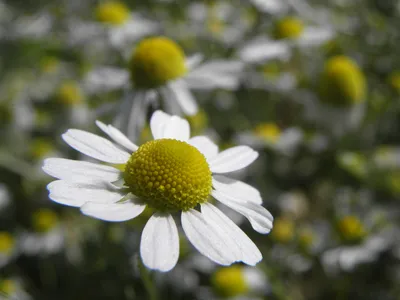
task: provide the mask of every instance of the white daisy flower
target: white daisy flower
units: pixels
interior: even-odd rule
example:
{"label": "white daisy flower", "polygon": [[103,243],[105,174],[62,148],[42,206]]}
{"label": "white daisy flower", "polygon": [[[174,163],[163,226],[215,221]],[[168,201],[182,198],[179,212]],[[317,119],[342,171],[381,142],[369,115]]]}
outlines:
{"label": "white daisy flower", "polygon": [[33,298],[26,292],[24,288],[23,283],[19,278],[6,277],[2,277],[1,279],[0,277],[0,299],[8,299],[29,300]]}
{"label": "white daisy flower", "polygon": [[257,36],[252,40],[245,43],[238,51],[238,55],[243,61],[251,63],[264,63],[269,60],[276,59],[286,60],[290,58],[292,54],[292,48],[297,47],[303,49],[322,45],[335,37],[335,33],[331,26],[314,25],[306,25],[300,18],[288,16],[278,20],[274,26],[271,37],[263,36]]}
{"label": "white daisy flower", "polygon": [[89,73],[86,82],[88,92],[103,92],[121,88],[126,91],[116,119],[116,125],[131,139],[135,138],[144,125],[147,108],[155,102],[161,96],[166,111],[175,114],[195,115],[198,111],[198,106],[189,88],[207,90],[219,88],[230,90],[237,89],[243,65],[240,61],[220,60],[215,60],[200,65],[202,59],[201,55],[196,55],[186,59],[183,50],[173,41],[165,37],[151,37],[143,40],[137,45],[132,54],[127,70],[106,67],[97,69]]}
{"label": "white daisy flower", "polygon": [[159,26],[156,22],[148,20],[138,13],[132,13],[128,7],[123,2],[117,1],[106,1],[99,4],[95,9],[94,14],[97,22],[71,20],[69,24],[69,40],[72,45],[93,44],[97,44],[103,42],[116,48],[120,49],[145,36],[153,34],[158,31]]}
{"label": "white daisy flower", "polygon": [[263,258],[256,246],[245,233],[209,201],[212,197],[245,216],[256,231],[264,234],[269,233],[272,227],[273,216],[262,206],[262,200],[258,190],[244,183],[221,175],[241,169],[249,165],[258,157],[258,153],[246,146],[237,146],[218,153],[218,147],[205,136],[190,137],[190,128],[187,121],[176,116],[171,116],[160,111],[156,111],[149,122],[154,139],[138,147],[113,126],[97,122],[98,127],[120,146],[118,146],[106,139],[88,132],[75,129],[69,130],[61,137],[72,147],[82,153],[104,162],[123,166],[123,172],[114,167],[101,164],[57,158],[45,159],[43,170],[50,175],[59,179],[48,185],[50,199],[61,204],[79,207],[83,214],[106,221],[117,222],[133,219],[142,213],[147,206],[155,211],[141,234],[140,253],[145,266],[162,271],[168,271],[176,265],[179,254],[179,243],[178,230],[172,214],[179,213],[183,230],[191,243],[201,253],[217,263],[227,265],[240,261],[253,266]]}

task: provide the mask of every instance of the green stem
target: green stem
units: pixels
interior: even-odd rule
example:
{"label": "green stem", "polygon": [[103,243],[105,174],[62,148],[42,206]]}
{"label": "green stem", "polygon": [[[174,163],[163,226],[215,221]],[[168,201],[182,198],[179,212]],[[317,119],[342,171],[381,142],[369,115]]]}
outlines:
{"label": "green stem", "polygon": [[149,297],[149,300],[158,300],[158,297],[156,287],[150,272],[149,271],[144,265],[140,258],[139,259],[139,255],[137,255],[138,264],[141,277],[142,280]]}

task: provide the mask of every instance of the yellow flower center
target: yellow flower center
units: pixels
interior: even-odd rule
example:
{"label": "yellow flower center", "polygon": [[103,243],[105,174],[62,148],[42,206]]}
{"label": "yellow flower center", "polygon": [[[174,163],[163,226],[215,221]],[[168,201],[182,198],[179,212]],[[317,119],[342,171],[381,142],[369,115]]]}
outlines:
{"label": "yellow flower center", "polygon": [[14,247],[15,243],[14,239],[11,234],[10,234],[7,232],[0,232],[0,253],[5,254],[7,255],[11,253],[11,252]]}
{"label": "yellow flower center", "polygon": [[48,232],[56,226],[58,222],[58,216],[52,211],[48,209],[41,209],[33,214],[32,219],[33,225],[35,230],[42,233]]}
{"label": "yellow flower center", "polygon": [[287,243],[291,241],[294,237],[294,225],[293,221],[289,219],[284,217],[279,217],[281,218],[277,218],[274,222],[274,228],[271,233],[272,238],[281,243]]}
{"label": "yellow flower center", "polygon": [[366,231],[363,225],[359,219],[355,216],[349,215],[351,216],[346,216],[340,220],[339,221],[337,225],[338,230],[340,235],[345,241],[350,242],[358,242],[362,240],[366,235]]}
{"label": "yellow flower center", "polygon": [[297,38],[303,33],[304,29],[304,23],[300,19],[293,17],[287,17],[278,21],[275,26],[274,31],[275,38],[280,39],[295,39]]}
{"label": "yellow flower center", "polygon": [[237,265],[218,269],[213,275],[211,279],[213,286],[218,294],[223,297],[233,297],[245,294],[249,289],[243,273],[242,267]]}
{"label": "yellow flower center", "polygon": [[60,103],[64,105],[71,106],[78,104],[82,102],[84,98],[82,91],[78,84],[74,81],[64,81],[66,82],[62,83],[58,90],[56,95],[57,99]]}
{"label": "yellow flower center", "polygon": [[366,81],[364,75],[356,63],[346,56],[336,56],[329,59],[325,64],[323,72],[320,81],[319,92],[321,101],[334,105],[341,106],[346,106],[359,103],[365,100],[367,88],[366,87]]}
{"label": "yellow flower center", "polygon": [[117,1],[112,1],[108,2],[102,3],[96,8],[95,14],[97,20],[103,23],[114,25],[121,25],[125,23],[130,17],[130,11],[128,7],[124,3]]}
{"label": "yellow flower center", "polygon": [[277,125],[273,123],[265,123],[257,125],[254,129],[254,134],[259,137],[267,141],[268,142],[274,143],[278,141],[281,134],[281,131]]}
{"label": "yellow flower center", "polygon": [[53,142],[51,140],[44,138],[37,138],[31,143],[30,148],[30,153],[33,158],[38,159],[43,158],[54,150]]}
{"label": "yellow flower center", "polygon": [[136,87],[146,89],[159,87],[170,81],[183,76],[186,73],[185,56],[183,51],[176,43],[169,39],[164,37],[154,37],[142,40],[133,52],[129,65],[131,79]]}
{"label": "yellow flower center", "polygon": [[305,250],[309,250],[314,242],[315,238],[315,235],[312,229],[308,228],[303,228],[299,231],[298,240],[299,244],[301,248]]}
{"label": "yellow flower center", "polygon": [[124,176],[125,183],[133,194],[142,198],[150,207],[163,211],[186,211],[194,207],[200,203],[206,202],[211,191],[211,184],[212,178],[210,169],[204,156],[194,147],[185,142],[179,141],[172,139],[160,139],[158,140],[150,141],[142,145],[137,151],[133,153],[126,165]]}
{"label": "yellow flower center", "polygon": [[400,93],[400,71],[394,71],[389,75],[388,80],[389,83],[392,88],[399,93]]}
{"label": "yellow flower center", "polygon": [[0,293],[1,293],[7,296],[7,295],[11,295],[15,293],[16,289],[16,285],[14,281],[10,279],[5,279],[0,281]]}

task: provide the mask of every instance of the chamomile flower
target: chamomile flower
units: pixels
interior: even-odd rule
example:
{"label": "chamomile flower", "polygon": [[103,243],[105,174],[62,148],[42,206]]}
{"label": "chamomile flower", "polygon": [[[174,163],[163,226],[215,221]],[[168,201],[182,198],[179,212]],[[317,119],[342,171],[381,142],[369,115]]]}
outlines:
{"label": "chamomile flower", "polygon": [[33,298],[24,290],[23,283],[19,278],[5,277],[1,277],[0,280],[0,299],[8,299],[29,300]]}
{"label": "chamomile flower", "polygon": [[231,179],[220,174],[239,170],[249,165],[258,157],[258,153],[246,146],[237,146],[218,153],[218,147],[205,136],[190,137],[190,128],[187,121],[176,116],[171,116],[160,111],[156,111],[149,122],[154,139],[138,147],[113,126],[97,122],[99,128],[120,146],[117,146],[108,140],[88,132],[75,129],[68,130],[63,136],[64,141],[78,151],[101,161],[119,166],[119,168],[95,163],[57,158],[46,159],[42,170],[58,179],[48,185],[50,199],[61,204],[79,207],[83,214],[106,221],[117,222],[130,220],[138,216],[148,207],[154,212],[147,222],[141,235],[140,252],[144,264],[149,268],[167,272],[176,265],[179,254],[179,241],[178,230],[172,214],[179,214],[183,230],[194,247],[213,261],[222,265],[229,265],[239,260],[253,266],[262,259],[261,253],[255,245],[240,228],[211,203],[211,197],[245,216],[256,231],[265,234],[272,229],[273,216],[261,205],[262,201],[259,191],[243,182]]}
{"label": "chamomile flower", "polygon": [[275,123],[261,123],[255,127],[252,131],[248,131],[238,134],[237,139],[239,143],[247,144],[256,148],[262,148],[266,147],[275,150],[284,154],[292,154],[296,150],[303,138],[303,134],[301,130],[297,128],[289,128],[282,131]]}
{"label": "chamomile flower", "polygon": [[250,63],[264,63],[269,60],[276,59],[286,60],[291,57],[293,47],[308,48],[322,45],[332,39],[335,35],[333,29],[327,26],[316,26],[306,25],[301,18],[286,16],[276,21],[269,36],[265,35],[258,36],[244,44],[238,51],[238,56],[244,61]]}
{"label": "chamomile flower", "polygon": [[17,246],[17,239],[10,233],[6,231],[0,231],[0,268],[4,266],[10,262],[17,254],[18,247]]}
{"label": "chamomile flower", "polygon": [[59,216],[53,211],[49,209],[38,209],[32,216],[32,231],[22,234],[21,239],[21,250],[28,255],[45,255],[57,253],[61,250],[64,244],[64,234],[60,224]]}
{"label": "chamomile flower", "polygon": [[158,105],[157,99],[161,96],[165,110],[170,113],[192,115],[198,113],[198,107],[190,89],[210,90],[220,88],[231,90],[237,88],[243,65],[240,61],[216,60],[199,65],[203,57],[196,55],[187,59],[181,47],[169,38],[159,36],[144,39],[138,43],[131,56],[126,70],[111,68],[99,68],[89,73],[86,82],[87,90],[95,92],[103,92],[122,88],[125,92],[115,123],[129,138],[133,139],[138,136],[139,131],[143,128],[148,107],[152,105]]}
{"label": "chamomile flower", "polygon": [[120,49],[139,39],[157,32],[160,27],[156,22],[149,20],[138,13],[133,13],[122,1],[111,1],[100,2],[93,12],[93,21],[84,21],[71,20],[69,27],[70,44],[75,45],[82,45],[99,44],[104,43]]}

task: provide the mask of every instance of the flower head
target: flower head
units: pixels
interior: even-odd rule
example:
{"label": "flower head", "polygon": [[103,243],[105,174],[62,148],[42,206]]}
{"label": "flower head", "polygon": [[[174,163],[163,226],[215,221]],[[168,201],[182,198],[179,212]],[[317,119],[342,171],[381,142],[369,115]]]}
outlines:
{"label": "flower head", "polygon": [[212,284],[218,294],[224,297],[232,297],[244,294],[249,290],[249,288],[245,278],[245,275],[242,267],[234,265],[230,267],[222,268],[218,269],[213,275],[212,280]]}
{"label": "flower head", "polygon": [[356,63],[348,57],[344,56],[336,56],[329,59],[325,64],[323,72],[321,76],[319,90],[321,101],[338,106],[346,106],[359,103],[365,100],[366,92],[366,84],[364,75]]}
{"label": "flower head", "polygon": [[130,17],[130,11],[128,7],[124,3],[117,1],[108,1],[110,2],[105,2],[98,5],[95,12],[96,18],[100,22],[113,25],[121,25],[125,23]]}
{"label": "flower head", "polygon": [[180,213],[183,230],[191,243],[203,254],[219,264],[229,265],[239,260],[253,266],[262,258],[259,250],[246,234],[208,200],[212,197],[245,216],[255,230],[261,233],[268,233],[272,227],[272,215],[261,205],[262,200],[258,190],[240,181],[233,180],[219,174],[235,171],[246,167],[258,157],[258,153],[246,146],[237,146],[218,153],[218,147],[205,136],[190,137],[190,127],[186,120],[157,111],[153,115],[149,123],[154,139],[138,147],[113,126],[97,122],[97,124],[118,146],[108,140],[85,131],[70,129],[63,135],[63,139],[73,148],[100,161],[120,165],[120,169],[104,165],[58,158],[46,159],[43,168],[45,172],[59,179],[49,184],[50,198],[54,201],[62,204],[79,207],[82,213],[102,220],[118,222],[133,219],[142,213],[149,206],[154,212],[145,225],[141,239],[140,252],[144,264],[150,268],[167,271],[175,267],[179,254],[179,243],[178,230],[172,214]]}
{"label": "flower head", "polygon": [[304,24],[300,19],[293,17],[287,17],[278,21],[275,26],[274,31],[275,37],[278,39],[295,39],[299,37],[300,37],[304,30]]}
{"label": "flower head", "polygon": [[169,81],[182,77],[186,72],[185,56],[183,50],[173,41],[165,37],[152,37],[143,39],[134,50],[129,65],[131,79],[135,86],[139,88],[155,88],[165,84]]}

